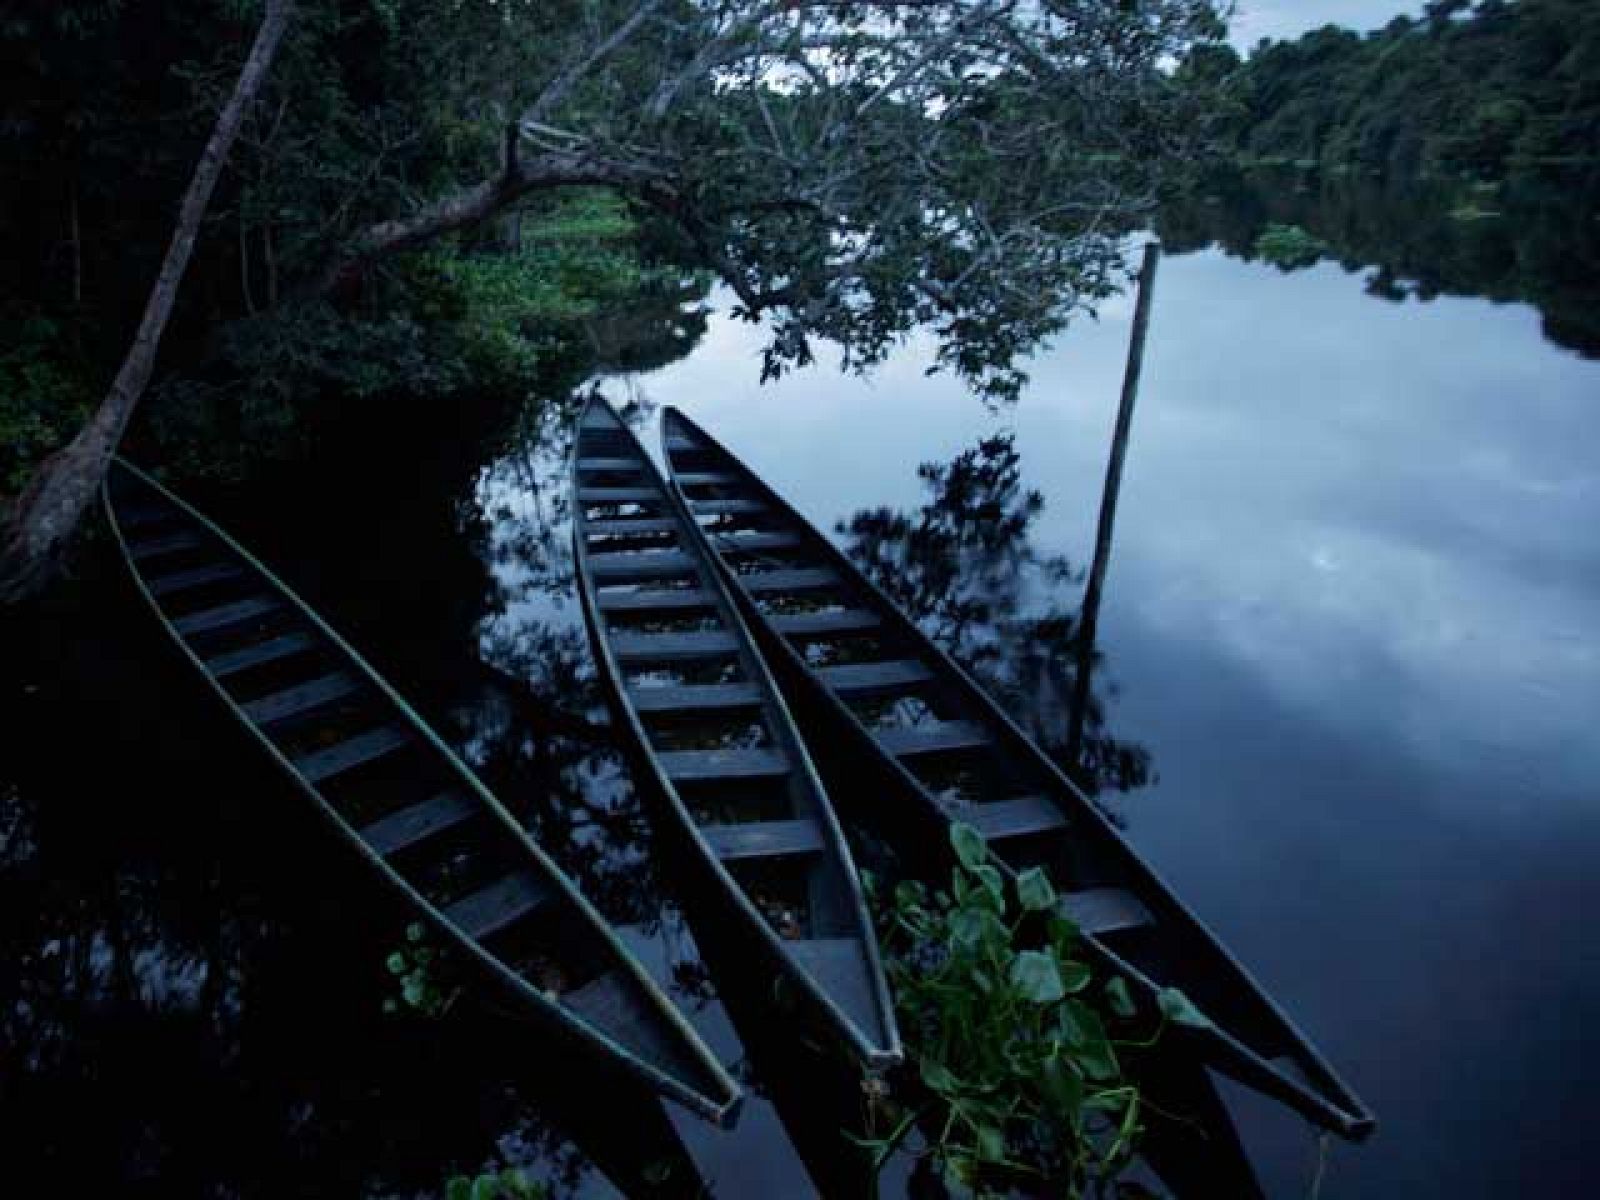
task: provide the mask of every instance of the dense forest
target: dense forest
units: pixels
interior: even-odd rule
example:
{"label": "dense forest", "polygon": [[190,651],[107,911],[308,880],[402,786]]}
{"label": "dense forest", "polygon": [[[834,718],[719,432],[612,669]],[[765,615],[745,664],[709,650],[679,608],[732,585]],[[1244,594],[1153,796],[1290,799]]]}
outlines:
{"label": "dense forest", "polygon": [[1500,181],[1521,170],[1543,166],[1596,166],[1600,134],[1600,6],[1579,0],[1433,0],[1420,20],[1399,16],[1382,29],[1366,34],[1330,25],[1290,42],[1262,42],[1243,60],[1228,46],[1206,47],[1190,64],[1197,79],[1227,83],[1214,117],[1232,147],[1248,161],[1338,166],[1407,177],[1446,175]]}
{"label": "dense forest", "polygon": [[1577,0],[1440,0],[1419,20],[1401,17],[1366,36],[1328,25],[1291,42],[1262,42],[1244,59],[1227,46],[1204,46],[1185,64],[1185,78],[1208,94],[1214,142],[1207,166],[1186,176],[1163,207],[1158,224],[1169,249],[1180,251],[1214,243],[1243,258],[1263,257],[1291,270],[1331,257],[1351,269],[1373,267],[1367,290],[1393,302],[1450,293],[1529,303],[1540,309],[1547,337],[1588,356],[1600,355],[1597,291],[1600,264],[1600,6]]}

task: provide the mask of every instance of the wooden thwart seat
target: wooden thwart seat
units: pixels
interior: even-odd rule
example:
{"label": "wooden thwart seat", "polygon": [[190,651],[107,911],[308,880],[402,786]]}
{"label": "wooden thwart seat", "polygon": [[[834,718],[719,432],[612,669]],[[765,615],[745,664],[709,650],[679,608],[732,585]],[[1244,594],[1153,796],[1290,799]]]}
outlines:
{"label": "wooden thwart seat", "polygon": [[443,909],[444,916],[467,936],[475,940],[485,938],[524,917],[553,895],[552,888],[531,872],[524,870],[511,873],[456,901]]}
{"label": "wooden thwart seat", "polygon": [[950,721],[917,726],[873,729],[874,738],[888,753],[901,757],[923,754],[948,752],[979,748],[989,744],[988,734],[981,726],[966,721]]}
{"label": "wooden thwart seat", "polygon": [[710,592],[697,588],[675,589],[643,589],[630,592],[598,592],[596,599],[601,612],[609,613],[639,613],[707,609],[714,607],[714,598]]}
{"label": "wooden thwart seat", "polygon": [[756,531],[737,531],[724,534],[712,534],[711,539],[718,548],[726,552],[736,553],[752,553],[760,551],[797,548],[803,544],[800,537],[792,533]]}
{"label": "wooden thwart seat", "polygon": [[613,650],[619,662],[652,664],[730,657],[738,651],[738,643],[733,634],[720,630],[684,633],[646,633],[614,632],[610,639]]}
{"label": "wooden thwart seat", "polygon": [[1150,913],[1133,893],[1119,888],[1101,887],[1063,894],[1059,899],[1059,908],[1063,915],[1074,922],[1084,933],[1096,936],[1103,936],[1154,924]]}
{"label": "wooden thwart seat", "polygon": [[826,685],[840,694],[862,694],[896,690],[930,681],[934,676],[925,666],[914,660],[887,660],[878,662],[836,665],[818,668],[817,673]]}
{"label": "wooden thwart seat", "polygon": [[825,589],[836,585],[841,582],[837,573],[827,568],[799,568],[759,572],[740,576],[741,583],[752,595],[779,594]]}
{"label": "wooden thwart seat", "polygon": [[244,704],[242,707],[247,716],[256,723],[265,726],[288,721],[308,714],[355,693],[361,687],[358,678],[349,672],[336,671]]}
{"label": "wooden thwart seat", "polygon": [[315,638],[306,633],[294,632],[275,637],[238,650],[204,659],[205,669],[215,678],[221,679],[233,674],[311,650],[317,644]]}
{"label": "wooden thwart seat", "polygon": [[640,472],[641,464],[637,458],[617,457],[587,457],[577,460],[577,466],[580,471],[605,472]]}
{"label": "wooden thwart seat", "polygon": [[262,593],[242,600],[219,606],[173,620],[172,625],[177,632],[185,636],[206,632],[212,632],[249,621],[282,608],[284,603],[277,597],[266,593]]}
{"label": "wooden thwart seat", "polygon": [[658,490],[649,487],[643,488],[582,488],[578,490],[577,497],[580,504],[591,505],[631,503],[660,503],[664,498]]}
{"label": "wooden thwart seat", "polygon": [[988,839],[999,840],[1037,835],[1066,828],[1069,823],[1060,808],[1045,797],[1032,795],[974,805],[952,815],[976,828]]}
{"label": "wooden thwart seat", "polygon": [[760,689],[752,682],[721,684],[664,686],[629,689],[629,696],[634,708],[641,713],[707,712],[759,707],[762,696]]}
{"label": "wooden thwart seat", "polygon": [[183,550],[198,548],[205,544],[200,536],[192,532],[182,532],[128,543],[128,552],[133,559],[138,560]]}
{"label": "wooden thwart seat", "polygon": [[817,853],[823,849],[822,832],[816,821],[808,818],[707,826],[700,827],[700,834],[718,857],[724,861]]}
{"label": "wooden thwart seat", "polygon": [[404,730],[397,725],[383,725],[351,737],[325,749],[297,757],[294,761],[295,768],[311,783],[321,783],[339,774],[371,762],[405,746],[409,740]]}
{"label": "wooden thwart seat", "polygon": [[449,790],[375,821],[359,830],[360,836],[374,852],[382,856],[391,855],[455,826],[478,812],[478,804],[462,791]]}
{"label": "wooden thwart seat", "polygon": [[229,563],[216,563],[153,578],[146,582],[152,596],[162,596],[217,582],[228,582],[247,577],[247,573],[242,567]]}
{"label": "wooden thwart seat", "polygon": [[786,774],[789,768],[785,760],[775,751],[757,748],[738,748],[689,751],[656,752],[655,756],[666,775],[675,782],[685,782],[777,777]]}
{"label": "wooden thwart seat", "polygon": [[671,578],[689,574],[696,565],[695,558],[682,551],[665,549],[658,551],[639,551],[590,554],[589,565],[596,584],[609,584],[626,581]]}
{"label": "wooden thwart seat", "polygon": [[696,515],[740,515],[764,513],[769,511],[766,505],[758,501],[745,499],[719,499],[697,500],[691,499],[690,503]]}
{"label": "wooden thwart seat", "polygon": [[652,533],[671,532],[676,529],[676,522],[669,518],[616,518],[587,521],[585,533],[591,538],[606,536],[632,536]]}
{"label": "wooden thwart seat", "polygon": [[876,614],[864,609],[847,609],[836,611],[773,615],[768,620],[777,631],[787,636],[824,636],[835,634],[863,632],[879,628],[881,623]]}

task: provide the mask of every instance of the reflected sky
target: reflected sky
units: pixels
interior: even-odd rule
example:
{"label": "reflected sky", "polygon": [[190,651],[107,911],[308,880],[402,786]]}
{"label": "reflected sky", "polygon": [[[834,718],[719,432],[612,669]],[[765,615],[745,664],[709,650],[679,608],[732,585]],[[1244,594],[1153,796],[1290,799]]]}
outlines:
{"label": "reflected sky", "polygon": [[[1335,1154],[1333,1180],[1383,1195],[1405,1187],[1489,1196],[1513,1182],[1545,1182],[1562,1194],[1591,1169],[1579,1122],[1527,1119],[1526,1110],[1595,1109],[1574,1068],[1596,1049],[1589,1027],[1600,1014],[1600,962],[1576,915],[1600,903],[1599,753],[1590,734],[1600,695],[1600,367],[1544,342],[1534,310],[1461,298],[1395,305],[1364,294],[1361,277],[1330,264],[1291,274],[1205,252],[1163,262],[1100,634],[1115,685],[1112,727],[1151,748],[1163,784],[1129,800],[1130,835],[1301,1020],[1379,1112],[1383,1132],[1371,1147]],[[1017,408],[990,415],[950,379],[923,377],[930,348],[916,343],[865,382],[821,368],[757,387],[757,330],[718,317],[695,355],[636,383],[652,401],[682,405],[824,528],[864,505],[914,506],[921,497],[917,463],[946,460],[993,428],[1015,429],[1025,483],[1047,499],[1034,536],[1041,552],[1088,558],[1131,309],[1125,297],[1074,328],[1034,363],[1033,382]],[[1272,1193],[1304,1194],[1309,1135],[1264,1111],[1247,1121]]]}

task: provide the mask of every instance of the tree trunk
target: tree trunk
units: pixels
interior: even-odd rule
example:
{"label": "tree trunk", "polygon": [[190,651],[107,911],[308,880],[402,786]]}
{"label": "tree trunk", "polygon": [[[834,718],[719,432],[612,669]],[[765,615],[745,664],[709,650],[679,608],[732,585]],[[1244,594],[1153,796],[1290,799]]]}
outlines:
{"label": "tree trunk", "polygon": [[1139,387],[1156,271],[1161,251],[1159,242],[1150,241],[1144,246],[1129,352],[1103,492],[1093,562],[1080,618],[1077,638],[1078,659],[1067,746],[1069,761],[1081,765],[1083,737],[1091,694],[1091,678],[1099,613],[1112,545],[1116,512],[1136,397]]}
{"label": "tree trunk", "polygon": [[77,528],[104,477],[110,459],[151,376],[159,346],[213,192],[245,114],[264,82],[291,15],[294,0],[268,0],[267,10],[232,95],[219,117],[183,198],[175,231],[132,344],[100,408],[67,446],[42,464],[7,520],[0,550],[0,600],[15,601],[41,588],[53,575],[70,537]]}

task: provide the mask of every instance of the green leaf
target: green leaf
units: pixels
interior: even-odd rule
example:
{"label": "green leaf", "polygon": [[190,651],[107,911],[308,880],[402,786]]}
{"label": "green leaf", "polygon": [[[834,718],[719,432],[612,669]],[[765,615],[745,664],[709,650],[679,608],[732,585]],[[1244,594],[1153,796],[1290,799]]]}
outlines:
{"label": "green leaf", "polygon": [[404,975],[408,969],[409,965],[403,953],[397,951],[390,954],[386,961],[387,969],[396,976]]}
{"label": "green leaf", "polygon": [[496,1200],[501,1190],[499,1180],[496,1176],[485,1174],[478,1177],[473,1181],[471,1192],[471,1200]]}
{"label": "green leaf", "polygon": [[1004,883],[1003,878],[997,868],[987,865],[981,865],[972,869],[972,873],[979,881],[982,886],[982,894],[974,898],[999,913],[1004,913],[1005,909]]}
{"label": "green leaf", "polygon": [[406,937],[412,942],[418,942],[422,941],[425,935],[425,927],[420,923],[415,922],[408,925],[406,931]]}
{"label": "green leaf", "polygon": [[1056,892],[1048,876],[1042,868],[1034,867],[1026,870],[1018,876],[1017,885],[1018,898],[1024,910],[1036,912],[1049,910],[1056,904]]}
{"label": "green leaf", "polygon": [[1126,980],[1119,976],[1112,979],[1104,989],[1108,1004],[1113,1014],[1124,1019],[1131,1018],[1135,1015],[1136,1007],[1128,988]]}
{"label": "green leaf", "polygon": [[446,1200],[470,1200],[473,1186],[472,1180],[465,1176],[455,1176],[448,1181],[446,1187]]}
{"label": "green leaf", "polygon": [[980,1160],[999,1163],[1006,1160],[1004,1132],[998,1127],[986,1124],[976,1127],[975,1133]]}
{"label": "green leaf", "polygon": [[982,835],[972,826],[956,821],[950,827],[949,837],[953,848],[961,864],[970,870],[983,865],[988,857],[988,847]]}
{"label": "green leaf", "polygon": [[1158,1000],[1161,1011],[1167,1018],[1175,1023],[1199,1029],[1208,1029],[1213,1027],[1211,1022],[1180,989],[1173,987],[1163,988],[1159,995]]}
{"label": "green leaf", "polygon": [[1063,985],[1067,994],[1075,994],[1081,991],[1089,984],[1092,974],[1091,969],[1085,964],[1075,961],[1067,961],[1060,963]]}
{"label": "green leaf", "polygon": [[1083,1068],[1085,1073],[1089,1078],[1099,1081],[1113,1079],[1119,1072],[1119,1067],[1114,1050],[1110,1042],[1103,1037],[1096,1038],[1090,1037],[1076,1051],[1076,1060]]}
{"label": "green leaf", "polygon": [[919,1064],[922,1081],[932,1090],[941,1094],[949,1094],[958,1090],[958,1083],[954,1074],[941,1064],[931,1059],[923,1059]]}
{"label": "green leaf", "polygon": [[952,913],[949,919],[950,938],[956,947],[969,950],[989,943],[1002,944],[1008,932],[992,909],[975,904]]}
{"label": "green leaf", "polygon": [[1038,1004],[1052,1004],[1064,998],[1066,991],[1054,957],[1043,952],[1030,950],[1021,952],[1013,962],[1010,973],[1010,979],[1024,997]]}
{"label": "green leaf", "polygon": [[1044,1061],[1042,1068],[1042,1083],[1044,1092],[1055,1109],[1075,1124],[1076,1117],[1083,1103],[1083,1083],[1077,1072],[1058,1055],[1053,1055]]}

